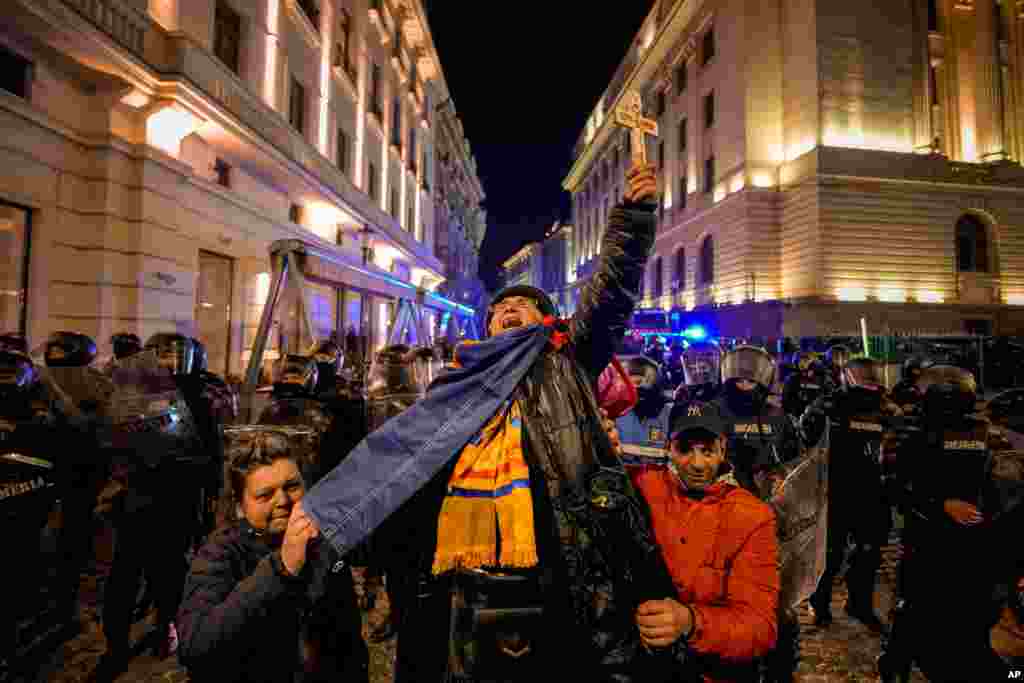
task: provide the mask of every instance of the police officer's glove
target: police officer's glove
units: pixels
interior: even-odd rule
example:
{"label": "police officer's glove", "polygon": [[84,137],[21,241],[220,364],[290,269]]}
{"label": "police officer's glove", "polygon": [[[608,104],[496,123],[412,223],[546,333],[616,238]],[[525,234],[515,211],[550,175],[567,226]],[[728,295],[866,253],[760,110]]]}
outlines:
{"label": "police officer's glove", "polygon": [[825,411],[825,405],[821,402],[816,402],[808,406],[796,425],[802,440],[805,444],[814,444],[819,441],[827,426],[828,420],[828,416]]}

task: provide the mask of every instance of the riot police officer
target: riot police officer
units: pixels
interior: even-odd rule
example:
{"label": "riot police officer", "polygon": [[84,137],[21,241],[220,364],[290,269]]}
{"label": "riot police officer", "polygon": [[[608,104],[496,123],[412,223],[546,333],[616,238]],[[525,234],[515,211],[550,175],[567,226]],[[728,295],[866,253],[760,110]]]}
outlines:
{"label": "riot police officer", "polygon": [[915,662],[930,681],[1007,680],[1007,668],[989,645],[989,629],[998,618],[998,605],[993,599],[993,590],[1004,577],[1003,559],[1006,547],[1019,543],[1019,528],[1015,529],[1005,503],[995,489],[992,468],[993,452],[1010,449],[999,429],[975,412],[977,389],[973,376],[967,370],[945,365],[934,365],[923,370],[916,383],[921,402],[919,430],[908,431],[896,455],[907,498],[903,544],[913,549],[904,556],[900,569],[903,595],[878,664],[883,681],[909,680],[911,664]]}
{"label": "riot police officer", "polygon": [[97,434],[99,420],[112,392],[110,382],[91,366],[97,356],[97,347],[92,338],[84,334],[63,331],[50,334],[45,344],[46,385],[57,412],[57,428],[76,444],[75,448],[66,450],[59,464],[62,475],[62,511],[65,558],[65,583],[69,611],[75,611],[81,572],[86,569],[92,557],[95,537],[92,509],[108,470],[108,464],[101,455]]}
{"label": "riot police officer", "polygon": [[638,401],[632,410],[616,420],[625,464],[639,466],[650,464],[663,464],[665,460],[665,447],[668,436],[668,421],[672,406],[665,396],[660,369],[655,361],[642,355],[626,359],[625,368],[637,391]]}
{"label": "riot police officer", "polygon": [[842,385],[842,372],[845,366],[852,356],[850,349],[846,345],[838,344],[832,346],[826,351],[825,360],[826,367],[830,374],[834,386],[838,387]]}
{"label": "riot police officer", "polygon": [[111,375],[118,366],[119,362],[131,357],[143,351],[143,346],[140,337],[133,333],[122,332],[113,335],[110,341],[114,356],[106,366],[105,372]]}
{"label": "riot police officer", "polygon": [[[740,485],[761,498],[770,500],[778,467],[797,458],[801,451],[801,442],[793,422],[784,415],[781,405],[770,392],[775,373],[775,362],[765,349],[747,345],[739,345],[722,356],[722,387],[720,395],[714,402],[731,426],[728,452],[735,476]],[[776,647],[762,660],[763,680],[773,683],[791,681],[799,659],[799,625],[793,597],[784,590],[779,599],[778,634]],[[785,566],[782,572],[783,586],[787,584]],[[781,524],[785,521],[778,517],[777,521]]]}
{"label": "riot police officer", "polygon": [[674,402],[679,405],[692,401],[709,402],[717,398],[721,384],[721,366],[722,350],[716,342],[694,342],[685,349],[681,357],[681,363],[683,371],[683,382],[675,391]]}
{"label": "riot police officer", "polygon": [[841,567],[848,538],[853,537],[855,548],[846,577],[849,594],[845,609],[848,615],[860,621],[877,633],[884,629],[872,606],[876,575],[881,561],[881,548],[887,541],[891,525],[890,505],[883,486],[881,463],[881,445],[888,418],[899,415],[899,408],[886,398],[881,363],[868,358],[856,358],[846,362],[842,372],[843,385],[830,399],[821,398],[808,410],[813,414],[826,414],[832,425],[829,468],[828,551],[825,571],[811,600],[817,625],[826,626],[832,622],[831,601],[833,582]]}
{"label": "riot police officer", "polygon": [[783,408],[786,414],[798,419],[807,407],[822,395],[830,394],[834,388],[829,375],[819,363],[813,354],[805,351],[798,351],[793,353],[791,360],[792,371],[785,381],[783,391]]}
{"label": "riot police officer", "polygon": [[181,334],[157,333],[148,340],[145,348],[153,353],[160,367],[161,379],[176,397],[173,419],[155,424],[149,428],[168,432],[168,449],[163,451],[161,440],[147,448],[138,448],[137,437],[130,433],[111,447],[112,456],[118,468],[126,471],[127,488],[121,514],[114,520],[117,538],[113,567],[105,588],[102,622],[108,647],[92,677],[94,681],[112,681],[127,668],[130,660],[130,630],[134,619],[136,594],[143,572],[150,584],[157,611],[156,629],[151,633],[154,649],[163,658],[176,650],[176,633],[173,624],[180,600],[187,567],[185,555],[190,537],[196,531],[202,489],[207,486],[216,451],[208,433],[203,439],[192,415],[187,394],[191,392],[195,402],[196,347],[193,340]]}
{"label": "riot police officer", "polygon": [[898,405],[902,407],[915,404],[917,400],[916,384],[924,368],[931,364],[928,360],[921,356],[913,356],[904,360],[900,381],[895,384],[890,392],[891,399]]}

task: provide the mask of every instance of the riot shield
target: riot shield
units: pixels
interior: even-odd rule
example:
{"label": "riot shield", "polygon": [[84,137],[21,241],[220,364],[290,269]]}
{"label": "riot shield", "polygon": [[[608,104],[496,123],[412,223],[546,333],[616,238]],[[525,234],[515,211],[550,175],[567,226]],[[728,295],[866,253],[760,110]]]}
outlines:
{"label": "riot shield", "polygon": [[105,429],[101,430],[101,445],[124,455],[133,456],[150,469],[155,469],[165,462],[202,465],[208,464],[209,455],[199,448],[199,435],[193,416],[172,375],[159,365],[155,351],[149,350],[123,360],[112,376],[113,389],[106,411]]}
{"label": "riot shield", "polygon": [[776,512],[779,543],[780,581],[779,608],[794,607],[813,593],[825,569],[827,542],[828,461],[829,433],[827,427],[816,445],[804,448],[796,460],[777,465],[760,477],[758,482],[762,499],[770,503]]}

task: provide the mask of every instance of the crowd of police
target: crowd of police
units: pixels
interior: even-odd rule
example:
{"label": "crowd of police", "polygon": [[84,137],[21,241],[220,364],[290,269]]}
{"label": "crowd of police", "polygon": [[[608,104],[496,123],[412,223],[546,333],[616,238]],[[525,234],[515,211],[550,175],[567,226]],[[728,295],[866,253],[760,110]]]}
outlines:
{"label": "crowd of police", "polygon": [[[1009,390],[984,403],[971,371],[916,355],[904,361],[901,381],[889,387],[882,363],[837,344],[823,354],[797,350],[780,363],[761,346],[696,342],[672,350],[656,344],[624,360],[641,397],[634,410],[617,421],[627,465],[648,465],[657,458],[673,415],[701,402],[715,404],[732,425],[728,456],[742,486],[772,503],[771,489],[758,479],[761,471],[777,477],[827,433],[827,540],[821,577],[809,598],[816,626],[827,629],[832,623],[832,591],[844,564],[848,596],[844,612],[883,639],[878,671],[882,681],[907,681],[914,664],[932,681],[1004,680],[1008,665],[1021,665],[1020,623],[1024,615],[1024,556],[1021,546],[1021,391]],[[799,655],[795,602],[804,596],[787,594],[784,559],[777,646],[762,662],[762,680],[791,680]],[[902,548],[896,604],[886,623],[874,611],[873,600],[882,553],[896,518],[902,518]],[[1017,640],[992,637],[993,626],[1014,622]],[[682,382],[672,391],[672,375],[681,375]],[[797,492],[811,506],[811,491]]]}
{"label": "crowd of police", "polygon": [[[832,589],[845,564],[846,613],[883,639],[879,669],[883,681],[907,680],[914,664],[931,680],[990,680],[1021,652],[996,652],[989,633],[1007,614],[1024,622],[1024,553],[1020,539],[1020,395],[1012,391],[981,405],[972,372],[916,356],[906,362],[896,386],[888,387],[880,363],[836,345],[822,355],[798,351],[780,364],[763,347],[695,342],[676,352],[651,348],[648,354],[621,357],[639,397],[632,410],[617,420],[623,460],[629,467],[656,467],[662,462],[672,416],[710,402],[729,423],[728,457],[740,485],[772,503],[788,467],[827,442],[827,552],[805,551],[805,556],[821,579],[810,592],[787,580],[784,566],[776,647],[760,662],[761,681],[791,681],[799,659],[798,603],[809,598],[817,626],[831,624]],[[248,443],[253,431],[274,431],[291,443],[306,439],[308,453],[296,462],[303,488],[319,480],[371,431],[418,400],[430,379],[451,356],[450,345],[431,349],[388,346],[376,355],[370,371],[345,374],[342,347],[333,339],[281,360],[260,427],[238,426],[238,390],[207,370],[206,351],[199,340],[178,334],[156,334],[144,343],[132,333],[111,339],[113,357],[97,368],[97,347],[92,338],[62,331],[31,352],[19,336],[0,336],[0,500],[21,559],[3,584],[5,606],[0,617],[0,681],[48,634],[75,626],[81,572],[90,571],[96,523],[105,518],[116,530],[115,558],[104,589],[102,625],[107,648],[94,680],[113,680],[128,667],[131,625],[155,606],[156,626],[146,644],[168,657],[178,648],[177,621],[190,560],[215,530],[239,519],[244,527],[260,536],[257,519],[245,527],[245,470],[229,463],[232,444]],[[383,551],[366,546],[347,559],[349,566],[367,567],[358,606],[373,610],[371,639],[392,637],[401,605],[382,597],[387,576],[402,572]],[[897,604],[885,621],[874,612],[873,597],[883,548],[897,516],[903,520]]]}

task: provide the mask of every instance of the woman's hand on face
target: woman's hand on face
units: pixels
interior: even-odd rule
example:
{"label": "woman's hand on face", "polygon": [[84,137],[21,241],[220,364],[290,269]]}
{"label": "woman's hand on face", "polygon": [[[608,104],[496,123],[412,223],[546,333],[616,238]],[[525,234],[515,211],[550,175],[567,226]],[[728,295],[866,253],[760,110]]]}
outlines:
{"label": "woman's hand on face", "polygon": [[641,641],[644,645],[652,647],[666,647],[678,640],[683,633],[689,633],[692,628],[692,611],[674,599],[670,598],[662,600],[647,601],[639,606],[636,613],[636,622],[640,631]]}
{"label": "woman's hand on face", "polygon": [[293,507],[281,548],[281,558],[285,568],[291,576],[296,576],[301,572],[306,560],[306,554],[309,541],[317,537],[319,531],[312,519],[307,516],[299,502]]}

